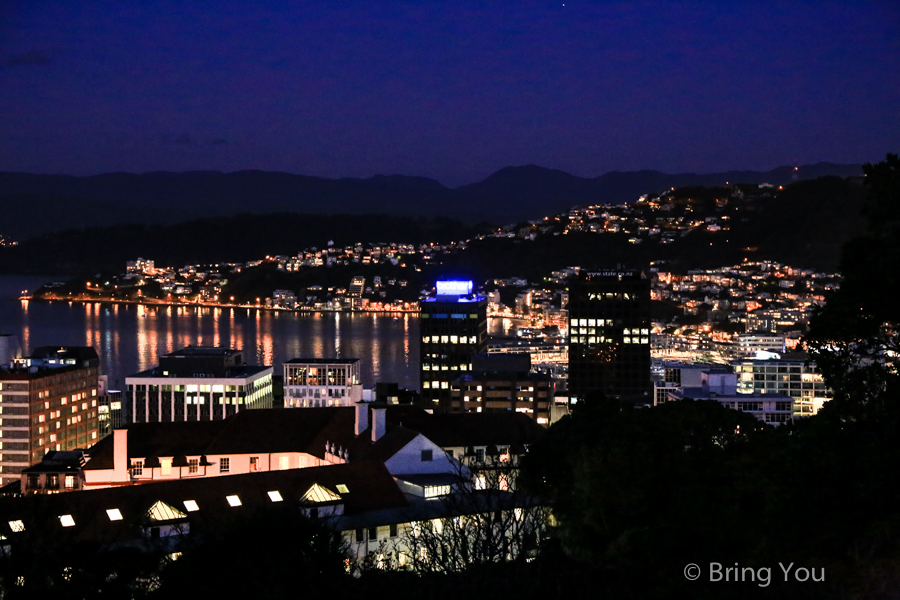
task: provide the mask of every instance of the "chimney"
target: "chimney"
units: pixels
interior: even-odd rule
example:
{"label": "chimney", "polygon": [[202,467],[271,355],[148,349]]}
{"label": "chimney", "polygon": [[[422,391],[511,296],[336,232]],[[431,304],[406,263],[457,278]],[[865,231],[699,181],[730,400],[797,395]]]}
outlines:
{"label": "chimney", "polygon": [[369,419],[368,404],[364,401],[357,402],[355,407],[356,411],[355,415],[355,436],[359,436],[362,432],[368,428],[369,424]]}
{"label": "chimney", "polygon": [[129,481],[129,469],[127,447],[127,439],[128,429],[115,429],[113,432],[113,450],[114,454],[113,477],[113,481]]}
{"label": "chimney", "polygon": [[372,407],[372,436],[371,440],[373,443],[379,440],[384,435],[386,428],[386,408],[376,408]]}

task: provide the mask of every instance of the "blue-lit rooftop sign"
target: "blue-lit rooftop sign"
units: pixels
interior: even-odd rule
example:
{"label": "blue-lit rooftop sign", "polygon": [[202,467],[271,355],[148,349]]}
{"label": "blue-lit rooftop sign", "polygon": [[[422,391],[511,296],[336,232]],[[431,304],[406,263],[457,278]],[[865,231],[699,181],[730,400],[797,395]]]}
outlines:
{"label": "blue-lit rooftop sign", "polygon": [[455,280],[436,281],[437,296],[468,296],[473,293],[473,281]]}

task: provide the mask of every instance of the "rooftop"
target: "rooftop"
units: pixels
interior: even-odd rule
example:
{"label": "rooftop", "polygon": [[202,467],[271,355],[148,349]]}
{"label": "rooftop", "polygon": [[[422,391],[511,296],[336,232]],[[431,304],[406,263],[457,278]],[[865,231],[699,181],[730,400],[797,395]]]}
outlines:
{"label": "rooftop", "polygon": [[241,366],[230,367],[221,374],[217,374],[214,376],[204,373],[176,373],[163,368],[159,366],[134,374],[127,376],[126,380],[133,378],[191,378],[202,379],[206,378],[229,379],[245,379],[253,376],[273,368],[265,366],[239,365]]}
{"label": "rooftop", "polygon": [[312,364],[341,365],[354,364],[360,362],[360,358],[294,358],[283,362],[283,364]]}

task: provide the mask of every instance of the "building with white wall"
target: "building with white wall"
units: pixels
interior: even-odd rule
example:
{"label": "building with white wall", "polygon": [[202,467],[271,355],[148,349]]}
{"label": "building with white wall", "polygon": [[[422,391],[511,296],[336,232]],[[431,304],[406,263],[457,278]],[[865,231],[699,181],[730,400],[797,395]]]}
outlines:
{"label": "building with white wall", "polygon": [[746,359],[730,362],[737,376],[737,389],[739,393],[776,394],[790,396],[794,401],[795,417],[805,417],[815,415],[829,399],[831,395],[824,382],[823,376],[815,364],[808,361],[805,357],[761,360]]}
{"label": "building with white wall", "polygon": [[782,354],[785,352],[785,335],[776,335],[769,332],[755,332],[736,335],[733,341],[733,346],[732,350],[735,356],[739,358],[754,358],[759,352]]}
{"label": "building with white wall", "polygon": [[124,400],[128,422],[137,423],[201,421],[220,420],[244,410],[271,408],[273,400],[272,367],[247,365],[243,361],[241,352],[234,349],[190,346],[160,357],[158,366],[125,378],[127,389]]}
{"label": "building with white wall", "polygon": [[84,488],[89,489],[183,479],[191,479],[258,472],[315,467],[365,460],[375,460],[384,464],[394,476],[456,473],[460,468],[443,449],[420,432],[387,421],[385,405],[361,403],[354,407],[315,408],[303,411],[265,410],[244,411],[219,421],[135,424],[117,430],[97,444],[83,470]]}
{"label": "building with white wall", "polygon": [[794,413],[794,401],[790,396],[775,394],[742,394],[737,392],[737,379],[735,373],[717,372],[702,373],[701,387],[682,387],[668,392],[666,401],[691,400],[715,401],[727,408],[751,414],[759,420],[768,424],[777,425],[791,421]]}

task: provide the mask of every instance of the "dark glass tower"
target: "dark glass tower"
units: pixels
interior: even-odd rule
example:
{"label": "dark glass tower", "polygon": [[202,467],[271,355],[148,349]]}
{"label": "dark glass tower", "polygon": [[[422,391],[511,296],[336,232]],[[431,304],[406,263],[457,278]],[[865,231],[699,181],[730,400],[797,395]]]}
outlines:
{"label": "dark glass tower", "polygon": [[424,403],[442,412],[449,412],[451,395],[451,382],[461,376],[472,372],[472,356],[486,351],[487,333],[487,298],[473,293],[473,283],[469,281],[437,281],[436,286],[437,294],[420,302],[420,389]]}
{"label": "dark glass tower", "polygon": [[590,392],[603,392],[609,397],[633,401],[638,404],[652,403],[650,372],[650,281],[638,271],[619,269],[585,273],[569,286],[569,381],[570,395],[574,398],[582,398]]}

